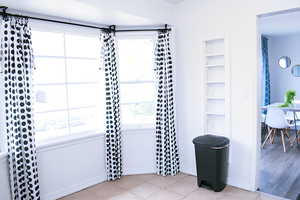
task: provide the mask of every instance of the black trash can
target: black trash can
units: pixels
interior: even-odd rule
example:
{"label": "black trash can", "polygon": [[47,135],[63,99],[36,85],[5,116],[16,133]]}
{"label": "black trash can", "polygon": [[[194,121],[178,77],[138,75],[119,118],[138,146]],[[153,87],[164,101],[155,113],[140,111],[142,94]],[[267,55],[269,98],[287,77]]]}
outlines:
{"label": "black trash can", "polygon": [[212,188],[215,192],[219,192],[223,190],[227,183],[228,169],[229,147],[229,138],[212,135],[203,135],[205,136],[200,136],[193,139],[193,141],[195,148],[196,161],[197,173],[197,181],[199,187],[204,186],[208,186]]}

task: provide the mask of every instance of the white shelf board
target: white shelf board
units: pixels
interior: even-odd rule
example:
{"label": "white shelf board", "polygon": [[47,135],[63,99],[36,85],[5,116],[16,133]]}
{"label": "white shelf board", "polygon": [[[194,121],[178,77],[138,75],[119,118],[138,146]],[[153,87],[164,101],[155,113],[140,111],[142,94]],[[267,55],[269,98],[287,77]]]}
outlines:
{"label": "white shelf board", "polygon": [[217,97],[207,97],[207,100],[225,100],[225,97],[219,96],[221,97],[215,96]]}
{"label": "white shelf board", "polygon": [[204,56],[209,57],[213,57],[224,56],[224,53],[206,53],[206,55]]}
{"label": "white shelf board", "polygon": [[208,130],[207,129],[206,134],[210,134],[220,136],[226,136],[226,133],[224,132],[216,131],[212,130]]}
{"label": "white shelf board", "polygon": [[225,81],[207,81],[207,84],[225,84]]}
{"label": "white shelf board", "polygon": [[210,65],[205,65],[205,67],[210,68],[220,67],[224,67],[226,65],[222,64],[214,64]]}
{"label": "white shelf board", "polygon": [[207,97],[207,100],[214,100],[223,101],[226,99],[223,97]]}
{"label": "white shelf board", "polygon": [[206,112],[207,115],[220,116],[225,116],[225,113],[221,113],[211,112]]}
{"label": "white shelf board", "polygon": [[216,37],[214,38],[206,39],[205,42],[208,43],[217,41],[221,41],[220,40],[224,42],[224,37]]}

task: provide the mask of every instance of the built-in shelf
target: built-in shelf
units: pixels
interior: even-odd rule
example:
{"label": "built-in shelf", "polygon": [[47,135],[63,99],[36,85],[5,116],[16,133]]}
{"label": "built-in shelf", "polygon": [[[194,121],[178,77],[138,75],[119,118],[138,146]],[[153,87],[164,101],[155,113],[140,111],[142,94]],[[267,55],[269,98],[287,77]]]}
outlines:
{"label": "built-in shelf", "polygon": [[207,97],[207,100],[218,100],[221,101],[226,99],[223,97]]}
{"label": "built-in shelf", "polygon": [[217,100],[222,101],[220,100],[225,100],[225,98],[220,96],[221,97],[216,96],[218,97],[209,97],[208,96],[207,101],[212,100]]}
{"label": "built-in shelf", "polygon": [[217,130],[209,130],[211,129],[207,130],[207,134],[211,134],[221,136],[225,136],[226,137],[227,136],[226,133],[218,131],[219,130],[215,131]]}
{"label": "built-in shelf", "polygon": [[224,42],[224,38],[220,37],[213,37],[215,38],[206,39],[205,42],[209,44],[210,43],[216,43],[218,41]]}
{"label": "built-in shelf", "polygon": [[213,64],[211,65],[205,65],[205,67],[210,68],[223,67],[224,67],[224,64]]}
{"label": "built-in shelf", "polygon": [[223,81],[207,81],[207,84],[225,84],[225,82]]}
{"label": "built-in shelf", "polygon": [[206,56],[207,57],[211,57],[224,56],[224,53],[206,53],[205,57]]}
{"label": "built-in shelf", "polygon": [[226,114],[224,113],[210,112],[206,112],[207,115],[219,116],[223,116]]}
{"label": "built-in shelf", "polygon": [[204,41],[204,70],[204,84],[205,90],[206,95],[204,99],[204,108],[205,112],[204,117],[204,127],[205,131],[210,132],[217,134],[224,135],[226,132],[226,123],[228,113],[228,109],[226,109],[227,103],[227,95],[226,91],[227,86],[226,67],[227,63],[225,58],[226,56],[225,42],[224,38],[217,38]]}

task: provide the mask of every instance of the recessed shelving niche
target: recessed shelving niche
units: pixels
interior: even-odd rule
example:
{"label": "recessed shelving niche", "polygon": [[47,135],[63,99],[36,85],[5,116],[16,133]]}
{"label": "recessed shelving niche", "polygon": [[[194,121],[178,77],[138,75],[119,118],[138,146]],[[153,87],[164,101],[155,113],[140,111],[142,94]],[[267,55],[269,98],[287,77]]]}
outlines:
{"label": "recessed shelving niche", "polygon": [[227,54],[226,43],[224,38],[220,38],[216,39],[204,40],[204,80],[205,97],[204,100],[204,130],[208,133],[230,137],[230,115],[229,117],[230,109],[230,105],[229,74],[229,66],[227,60]]}

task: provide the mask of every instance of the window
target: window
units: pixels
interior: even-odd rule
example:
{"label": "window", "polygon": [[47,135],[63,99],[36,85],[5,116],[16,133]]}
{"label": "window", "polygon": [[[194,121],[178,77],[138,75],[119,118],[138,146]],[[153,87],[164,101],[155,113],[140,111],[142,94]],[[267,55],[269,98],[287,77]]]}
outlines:
{"label": "window", "polygon": [[123,35],[118,38],[119,57],[120,73],[120,88],[121,110],[121,122],[123,128],[137,128],[154,127],[155,118],[156,96],[156,91],[154,71],[154,35],[134,36]]}
{"label": "window", "polygon": [[34,70],[33,89],[35,93],[34,116],[37,140],[44,140],[56,137],[72,134],[91,132],[103,132],[105,124],[104,118],[105,113],[104,80],[103,73],[99,70],[100,66],[100,41],[97,34],[80,34],[65,32],[49,32],[33,31],[32,36],[36,70]]}

